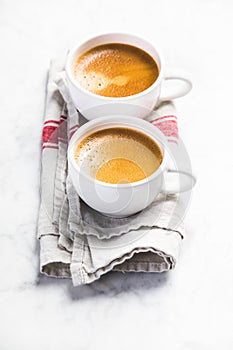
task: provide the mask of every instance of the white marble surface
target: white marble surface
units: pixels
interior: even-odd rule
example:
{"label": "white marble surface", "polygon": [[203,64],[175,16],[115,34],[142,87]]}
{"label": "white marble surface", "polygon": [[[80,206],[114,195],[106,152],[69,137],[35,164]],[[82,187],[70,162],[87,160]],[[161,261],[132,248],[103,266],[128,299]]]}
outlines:
{"label": "white marble surface", "polygon": [[[233,50],[231,35],[233,28],[233,3],[229,0],[175,0],[133,1],[119,0],[112,2],[105,0],[92,1],[88,0],[31,1],[1,0],[0,5],[0,38],[1,46],[0,61],[1,156],[0,267],[0,350],[7,350],[112,349],[148,349],[152,348],[180,350],[233,349],[233,289],[232,182],[233,173],[232,150],[232,102]],[[181,135],[189,151],[198,179],[189,212],[186,218],[187,234],[176,270],[162,275],[126,274],[115,273],[106,276],[91,285],[73,288],[70,281],[49,279],[38,275],[38,245],[36,241],[36,226],[39,201],[40,145],[46,75],[50,58],[63,54],[76,42],[102,31],[127,31],[143,36],[160,45],[164,51],[169,68],[181,68],[190,72],[195,86],[189,96],[177,101]]]}

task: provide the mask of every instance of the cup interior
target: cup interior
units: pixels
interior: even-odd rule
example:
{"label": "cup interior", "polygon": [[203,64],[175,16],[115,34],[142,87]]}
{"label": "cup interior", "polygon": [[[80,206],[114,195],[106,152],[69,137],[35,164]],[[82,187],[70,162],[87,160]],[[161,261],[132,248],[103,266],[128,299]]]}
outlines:
{"label": "cup interior", "polygon": [[[88,94],[93,94],[93,93],[84,89],[77,81],[74,77],[73,68],[75,60],[81,55],[92,48],[100,45],[112,43],[117,43],[126,44],[138,47],[148,53],[156,62],[158,66],[159,70],[159,76],[151,86],[139,93],[135,95],[142,94],[146,91],[150,89],[159,82],[163,73],[162,70],[163,67],[161,54],[156,50],[154,46],[145,40],[136,36],[128,34],[118,33],[110,33],[108,34],[104,34],[90,39],[85,42],[79,46],[75,47],[74,49],[70,51],[67,58],[66,67],[66,72],[69,78],[75,86],[77,86]],[[136,95],[125,96],[123,97],[116,97],[113,99],[125,99]],[[101,96],[97,95],[101,98],[107,99],[107,96]]]}
{"label": "cup interior", "polygon": [[[144,134],[140,133],[134,128],[129,128],[125,129],[119,128],[106,128],[103,130],[98,130],[97,136],[88,139],[83,145],[83,147],[79,148],[82,141],[76,146],[79,150],[77,160],[83,172],[95,178],[99,170],[111,162],[117,166],[118,173],[119,178],[119,182],[126,181],[123,177],[127,167],[128,171],[137,173],[139,172],[142,177],[148,177],[159,167],[160,163],[158,156],[162,154],[161,148],[155,141]],[[147,141],[144,145],[140,140],[141,135]],[[158,152],[157,156],[150,148],[150,146],[154,146],[156,152]],[[135,177],[132,173],[130,177]],[[115,171],[113,167],[111,171]],[[121,176],[120,172],[124,172]],[[108,168],[104,171],[108,171]]]}
{"label": "cup interior", "polygon": [[[85,176],[92,178],[94,181],[98,170],[100,169],[102,165],[110,160],[117,158],[122,158],[127,159],[138,165],[145,174],[146,179],[156,176],[156,174],[163,170],[165,162],[165,155],[163,141],[160,134],[154,127],[147,122],[133,117],[117,117],[104,117],[94,120],[81,127],[74,135],[71,140],[71,145],[68,153],[74,166],[78,172],[80,172]],[[154,172],[150,173],[150,169],[147,166],[146,154],[144,151],[143,147],[139,148],[135,152],[135,144],[122,140],[120,144],[117,138],[109,143],[109,139],[104,145],[104,141],[99,148],[98,142],[95,147],[90,147],[87,151],[83,153],[83,159],[82,156],[80,165],[75,158],[76,149],[83,140],[97,131],[111,129],[117,127],[124,127],[144,133],[146,136],[152,139],[152,141],[156,143],[160,150],[162,155],[162,162]],[[141,183],[146,180],[139,180],[141,181],[134,182],[131,184]],[[156,133],[158,134],[156,138]]]}

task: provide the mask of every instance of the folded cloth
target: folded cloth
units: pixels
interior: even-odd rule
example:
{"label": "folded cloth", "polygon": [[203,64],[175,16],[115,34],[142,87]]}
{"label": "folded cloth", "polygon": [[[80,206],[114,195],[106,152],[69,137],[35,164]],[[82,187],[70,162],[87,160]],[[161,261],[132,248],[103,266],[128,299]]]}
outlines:
{"label": "folded cloth", "polygon": [[[149,207],[139,213],[127,218],[112,218],[104,216],[86,205],[78,196],[67,173],[67,159],[66,155],[69,139],[82,123],[87,122],[77,111],[73,104],[67,88],[64,73],[64,63],[56,60],[51,63],[47,87],[47,94],[43,132],[41,188],[41,203],[39,211],[38,230],[38,238],[40,242],[40,272],[55,277],[71,277],[74,285],[89,283],[97,279],[102,275],[112,270],[125,271],[164,272],[174,268],[177,261],[181,242],[184,236],[184,227],[182,222],[184,210],[178,195],[169,196],[160,194]],[[178,129],[174,106],[171,102],[160,104],[146,119],[163,132],[171,146],[171,152],[179,147]]]}

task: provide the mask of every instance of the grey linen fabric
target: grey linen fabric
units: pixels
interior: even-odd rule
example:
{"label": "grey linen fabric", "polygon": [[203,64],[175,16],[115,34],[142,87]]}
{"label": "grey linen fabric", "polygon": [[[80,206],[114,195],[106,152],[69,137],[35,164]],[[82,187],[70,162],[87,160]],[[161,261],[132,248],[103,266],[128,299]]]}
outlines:
{"label": "grey linen fabric", "polygon": [[[159,195],[151,205],[140,213],[127,218],[117,219],[104,216],[87,206],[78,196],[74,189],[67,172],[67,160],[66,155],[69,139],[81,124],[88,121],[83,119],[76,110],[69,95],[66,85],[63,62],[56,60],[51,63],[47,88],[47,94],[43,134],[41,188],[41,201],[38,224],[38,238],[40,242],[40,271],[48,276],[59,277],[71,277],[74,285],[89,283],[97,279],[102,275],[112,270],[127,271],[163,272],[174,268],[177,261],[181,242],[184,235],[184,229],[182,221],[184,212],[179,196],[171,196]],[[176,151],[178,145],[178,135],[170,130],[177,127],[173,103],[169,102],[161,105],[146,119],[159,128],[167,137],[172,149]]]}

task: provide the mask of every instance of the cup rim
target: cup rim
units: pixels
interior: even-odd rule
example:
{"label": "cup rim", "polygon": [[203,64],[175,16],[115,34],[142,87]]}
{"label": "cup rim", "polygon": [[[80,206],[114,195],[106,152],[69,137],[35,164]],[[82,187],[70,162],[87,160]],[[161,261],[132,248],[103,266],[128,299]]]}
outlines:
{"label": "cup rim", "polygon": [[[79,89],[84,93],[90,96],[95,97],[104,101],[127,101],[135,98],[140,97],[145,95],[155,88],[160,85],[161,82],[164,75],[164,59],[160,49],[157,45],[154,45],[150,42],[139,36],[133,34],[129,34],[121,32],[108,32],[110,33],[105,33],[97,35],[86,40],[73,47],[68,53],[66,60],[65,66],[65,70],[66,74],[70,81],[75,87]],[[118,35],[125,36],[138,39],[152,47],[156,52],[158,56],[160,61],[159,74],[155,82],[146,89],[136,94],[120,97],[116,97],[104,96],[93,93],[90,91],[83,88],[75,79],[72,73],[71,68],[71,61],[73,56],[78,49],[83,45],[89,41],[102,37],[110,36],[112,35]],[[146,52],[151,56],[147,51],[143,49]],[[131,45],[136,47],[136,45]]]}
{"label": "cup rim", "polygon": [[[120,115],[118,116],[110,116],[100,117],[96,119],[89,121],[78,129],[73,135],[69,142],[68,151],[68,162],[70,162],[77,172],[91,181],[96,183],[102,186],[110,188],[124,188],[141,186],[151,181],[158,176],[166,169],[167,159],[167,155],[166,148],[167,142],[164,136],[160,130],[156,128],[148,122],[142,119]],[[156,132],[162,140],[162,141],[157,139],[156,136],[149,135],[147,136],[152,137],[162,150],[163,154],[163,158],[161,163],[159,167],[149,176],[141,180],[124,184],[113,184],[105,182],[98,180],[83,172],[75,160],[74,155],[74,149],[77,145],[77,135],[82,134],[90,128],[104,122],[112,122],[113,124],[120,123],[120,118],[123,118],[130,123],[131,121],[131,126],[125,125],[125,127],[129,127],[134,128],[139,131],[146,133],[145,131],[138,128],[137,127],[136,123],[143,125],[151,129],[151,132],[156,131]],[[108,128],[115,127],[110,125]],[[121,126],[124,127],[124,125]]]}

